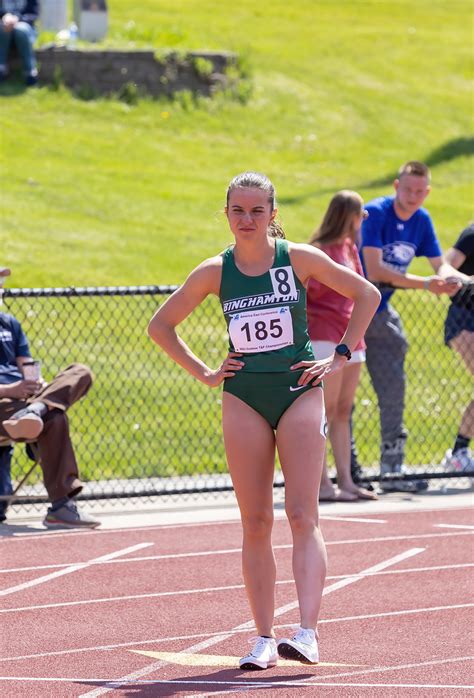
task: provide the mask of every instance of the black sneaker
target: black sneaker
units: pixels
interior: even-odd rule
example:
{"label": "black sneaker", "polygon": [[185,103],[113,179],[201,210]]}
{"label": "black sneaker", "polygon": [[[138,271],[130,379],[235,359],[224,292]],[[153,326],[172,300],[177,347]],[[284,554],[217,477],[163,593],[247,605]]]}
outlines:
{"label": "black sneaker", "polygon": [[[429,486],[429,482],[426,480],[414,480],[392,479],[388,478],[385,480],[381,480],[379,484],[382,492],[387,492],[417,493],[428,490]],[[404,474],[402,470],[400,474]]]}
{"label": "black sneaker", "polygon": [[353,462],[351,458],[351,476],[354,483],[359,486],[363,487],[369,491],[373,491],[375,489],[371,483],[365,481],[363,472],[362,468],[358,462]]}
{"label": "black sneaker", "polygon": [[48,508],[47,515],[43,521],[43,525],[48,528],[95,528],[100,525],[100,521],[87,514],[78,511],[76,503],[69,499],[65,504],[53,511],[52,508]]}

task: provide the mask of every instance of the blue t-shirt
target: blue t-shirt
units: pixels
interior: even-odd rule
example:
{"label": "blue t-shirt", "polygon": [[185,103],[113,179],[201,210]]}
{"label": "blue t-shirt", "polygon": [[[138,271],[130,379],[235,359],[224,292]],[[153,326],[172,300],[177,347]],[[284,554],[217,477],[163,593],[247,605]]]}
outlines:
{"label": "blue t-shirt", "polygon": [[[442,250],[436,236],[431,218],[426,209],[420,208],[407,220],[401,220],[396,214],[393,203],[394,195],[376,198],[364,207],[369,212],[369,216],[364,222],[362,228],[362,240],[361,251],[365,247],[381,248],[384,265],[400,273],[405,273],[414,257],[424,256],[428,258],[438,257],[442,255]],[[377,312],[385,309],[394,290],[382,291],[382,298]]]}
{"label": "blue t-shirt", "polygon": [[23,331],[19,322],[11,315],[0,312],[0,384],[10,384],[23,379],[23,376],[17,365],[16,360],[17,357],[30,357],[30,352],[27,338]]}

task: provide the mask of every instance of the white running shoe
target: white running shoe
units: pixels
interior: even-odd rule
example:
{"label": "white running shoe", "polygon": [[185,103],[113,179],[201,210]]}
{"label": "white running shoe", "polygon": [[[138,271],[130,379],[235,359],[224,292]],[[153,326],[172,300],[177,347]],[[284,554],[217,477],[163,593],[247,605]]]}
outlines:
{"label": "white running shoe", "polygon": [[283,639],[278,642],[277,649],[280,656],[287,659],[296,660],[306,664],[317,664],[319,660],[318,638],[317,634],[314,630],[300,627],[291,639]]}
{"label": "white running shoe", "polygon": [[241,670],[257,670],[266,669],[270,667],[276,666],[278,658],[277,648],[275,639],[261,636],[257,636],[248,641],[251,642],[255,642],[254,646],[250,654],[240,659],[239,664]]}
{"label": "white running shoe", "polygon": [[451,449],[447,450],[442,461],[442,465],[446,471],[454,471],[458,472],[474,470],[474,459],[469,448],[462,448],[453,453]]}

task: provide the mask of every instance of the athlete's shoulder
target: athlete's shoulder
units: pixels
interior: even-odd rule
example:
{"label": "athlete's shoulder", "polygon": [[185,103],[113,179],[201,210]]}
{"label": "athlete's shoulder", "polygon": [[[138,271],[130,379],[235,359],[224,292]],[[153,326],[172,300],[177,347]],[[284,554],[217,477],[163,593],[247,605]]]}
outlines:
{"label": "athlete's shoulder", "polygon": [[302,259],[310,257],[312,258],[317,257],[324,257],[325,253],[320,249],[312,244],[306,243],[298,243],[287,241],[288,245],[288,250],[290,255],[292,259]]}
{"label": "athlete's shoulder", "polygon": [[204,290],[208,293],[217,293],[220,285],[222,269],[222,256],[219,254],[204,260],[193,269],[189,274],[183,286],[191,289]]}

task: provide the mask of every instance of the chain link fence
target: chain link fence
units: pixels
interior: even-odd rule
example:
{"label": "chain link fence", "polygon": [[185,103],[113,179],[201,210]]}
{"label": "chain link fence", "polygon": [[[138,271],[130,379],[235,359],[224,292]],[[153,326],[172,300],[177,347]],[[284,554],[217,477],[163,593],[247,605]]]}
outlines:
{"label": "chain link fence", "polygon": [[[175,288],[171,286],[46,289],[10,289],[4,291],[2,311],[16,315],[28,337],[33,358],[41,360],[43,377],[48,380],[68,364],[78,361],[87,364],[95,375],[93,387],[85,398],[71,408],[69,413],[72,438],[85,487],[80,499],[93,499],[133,497],[150,498],[160,495],[226,491],[232,489],[225,461],[220,419],[221,389],[211,390],[194,379],[174,363],[150,341],[145,330],[155,310]],[[415,477],[445,477],[446,473],[440,465],[445,452],[452,445],[472,390],[471,379],[459,356],[444,345],[442,332],[450,300],[427,293],[404,291],[395,293],[393,304],[401,315],[410,344],[406,365],[408,379],[405,420],[409,433],[406,460]],[[217,298],[209,298],[180,327],[180,334],[196,353],[210,365],[217,366],[225,355],[227,346],[226,328]],[[360,460],[366,477],[377,479],[379,468],[380,434],[377,402],[365,367],[356,397],[354,429]],[[23,445],[16,445],[11,473],[16,481],[29,466]],[[47,501],[38,468],[27,490],[30,503]],[[282,485],[282,479],[277,468],[275,485]],[[329,466],[334,466],[329,452]]]}

